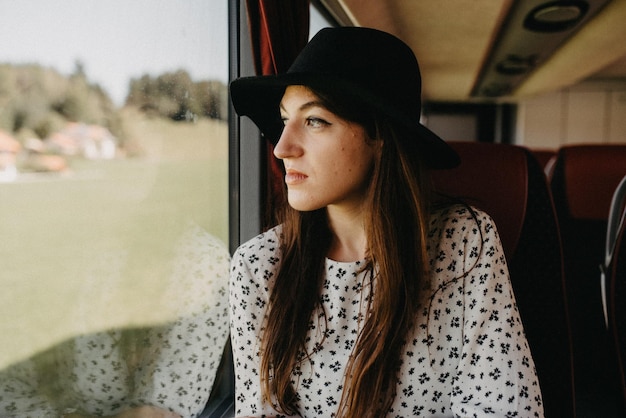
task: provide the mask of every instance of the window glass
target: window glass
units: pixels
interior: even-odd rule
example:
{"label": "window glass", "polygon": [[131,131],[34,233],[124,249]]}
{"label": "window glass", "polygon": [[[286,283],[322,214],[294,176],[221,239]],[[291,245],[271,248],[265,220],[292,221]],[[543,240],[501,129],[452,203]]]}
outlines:
{"label": "window glass", "polygon": [[172,410],[181,416],[194,416],[206,405],[228,332],[227,313],[228,248],[227,1],[183,0],[0,0],[0,136],[0,356],[0,417],[116,416],[132,408]]}
{"label": "window glass", "polygon": [[326,27],[332,26],[330,21],[323,15],[320,12],[316,6],[312,3],[309,9],[310,10],[309,33],[309,38],[311,38],[320,30]]}

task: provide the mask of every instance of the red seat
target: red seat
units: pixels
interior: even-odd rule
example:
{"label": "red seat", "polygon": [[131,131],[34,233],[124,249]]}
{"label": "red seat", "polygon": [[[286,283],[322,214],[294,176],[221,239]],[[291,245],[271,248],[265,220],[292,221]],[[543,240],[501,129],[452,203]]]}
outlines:
{"label": "red seat", "polygon": [[537,160],[544,171],[549,178],[551,169],[554,162],[556,158],[557,151],[545,149],[530,149],[531,153]]}
{"label": "red seat", "polygon": [[536,366],[542,391],[546,417],[575,417],[572,369],[571,344],[562,272],[561,246],[556,216],[543,169],[529,151],[521,147],[499,144],[452,142],[451,144],[459,154],[462,162],[458,169],[433,171],[433,182],[437,191],[446,195],[458,197],[490,214],[496,223],[508,262],[512,282],[518,306]]}
{"label": "red seat", "polygon": [[626,145],[572,145],[561,148],[558,152],[554,170],[554,176],[562,176],[552,180],[552,186],[558,211],[567,217],[573,219],[601,220],[606,222],[613,193],[626,172]]}
{"label": "red seat", "polygon": [[591,416],[625,416],[617,371],[615,350],[606,329],[603,309],[599,267],[603,262],[609,207],[614,190],[626,173],[626,145],[571,145],[560,148],[554,165],[551,186],[560,226],[563,243],[565,281],[572,328],[576,391],[579,413]]}

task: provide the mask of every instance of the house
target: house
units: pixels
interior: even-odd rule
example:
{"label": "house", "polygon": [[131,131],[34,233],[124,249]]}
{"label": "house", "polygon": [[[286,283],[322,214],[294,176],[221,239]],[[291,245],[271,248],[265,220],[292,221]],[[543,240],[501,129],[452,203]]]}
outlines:
{"label": "house", "polygon": [[0,131],[0,182],[7,182],[14,181],[17,177],[17,157],[21,149],[21,144],[11,135],[4,131]]}
{"label": "house", "polygon": [[117,140],[107,128],[98,125],[70,122],[61,130],[51,135],[46,141],[48,145],[49,149],[64,155],[79,155],[88,159],[111,159],[115,158],[117,147]]}

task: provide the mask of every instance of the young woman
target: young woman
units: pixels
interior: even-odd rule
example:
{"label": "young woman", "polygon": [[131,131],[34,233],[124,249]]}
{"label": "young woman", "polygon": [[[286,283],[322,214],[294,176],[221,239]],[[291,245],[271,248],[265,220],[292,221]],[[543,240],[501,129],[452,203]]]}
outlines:
{"label": "young woman", "polygon": [[321,30],[308,44],[285,75],[242,78],[231,83],[232,100],[239,115],[248,115],[275,146],[274,155],[284,163],[288,205],[283,208],[281,224],[239,247],[232,261],[230,290],[231,334],[235,364],[237,416],[405,417],[410,416],[543,416],[540,388],[510,284],[505,258],[493,221],[484,212],[465,206],[436,202],[429,190],[428,169],[457,166],[458,157],[447,144],[419,123],[421,83],[417,61],[408,46],[390,34],[367,28],[337,28]]}

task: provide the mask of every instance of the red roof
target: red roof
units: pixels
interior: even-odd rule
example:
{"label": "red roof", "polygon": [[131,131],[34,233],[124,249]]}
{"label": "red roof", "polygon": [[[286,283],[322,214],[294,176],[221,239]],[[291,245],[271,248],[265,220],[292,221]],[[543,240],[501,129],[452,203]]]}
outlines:
{"label": "red roof", "polygon": [[16,153],[21,149],[20,143],[12,136],[4,131],[0,130],[0,151]]}

